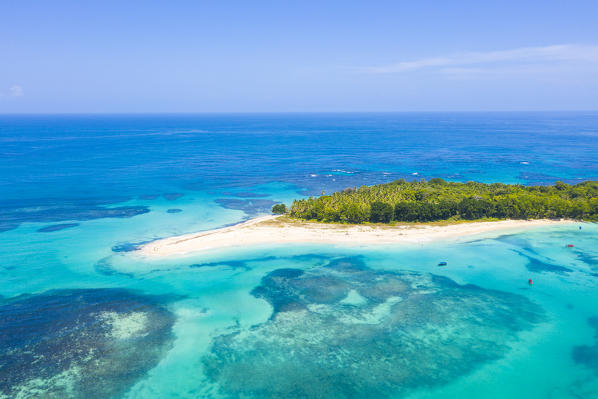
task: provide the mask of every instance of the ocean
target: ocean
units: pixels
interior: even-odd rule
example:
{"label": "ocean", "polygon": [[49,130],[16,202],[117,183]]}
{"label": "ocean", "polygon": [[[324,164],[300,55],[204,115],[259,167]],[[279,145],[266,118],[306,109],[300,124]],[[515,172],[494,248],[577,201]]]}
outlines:
{"label": "ocean", "polygon": [[387,246],[356,246],[301,244],[234,248],[155,260],[140,258],[133,249],[158,238],[221,227],[269,213],[273,204],[341,189],[405,179],[440,177],[450,181],[504,182],[529,185],[598,180],[598,112],[553,112],[547,113],[215,114],[187,115],[0,115],[0,398],[426,398],[598,398],[598,225],[585,223],[475,236],[463,240]]}

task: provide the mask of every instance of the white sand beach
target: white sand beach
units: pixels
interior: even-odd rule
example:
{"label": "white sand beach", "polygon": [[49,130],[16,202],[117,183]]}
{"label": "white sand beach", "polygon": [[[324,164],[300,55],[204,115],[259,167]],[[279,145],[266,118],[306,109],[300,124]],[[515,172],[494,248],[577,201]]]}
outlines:
{"label": "white sand beach", "polygon": [[560,224],[575,223],[570,220],[514,220],[447,224],[423,224],[377,225],[356,225],[328,224],[293,220],[279,216],[264,216],[236,225],[219,229],[171,237],[154,241],[143,246],[136,252],[142,256],[153,257],[180,255],[201,251],[230,247],[240,247],[261,244],[308,243],[351,244],[359,245],[370,244],[419,243],[442,239],[457,239],[462,237],[485,233],[527,229],[533,227],[550,226]]}

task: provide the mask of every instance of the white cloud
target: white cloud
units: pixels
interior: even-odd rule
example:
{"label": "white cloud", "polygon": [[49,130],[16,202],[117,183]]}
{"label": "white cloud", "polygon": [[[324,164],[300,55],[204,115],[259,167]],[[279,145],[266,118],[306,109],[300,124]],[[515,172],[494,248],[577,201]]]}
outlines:
{"label": "white cloud", "polygon": [[425,58],[385,65],[357,68],[352,69],[358,72],[376,74],[393,74],[424,70],[444,72],[448,70],[461,70],[474,69],[479,71],[487,67],[522,65],[542,65],[573,64],[577,65],[598,64],[598,45],[563,44],[540,47],[530,47],[505,50],[482,52],[467,52],[438,57]]}
{"label": "white cloud", "polygon": [[18,85],[14,85],[9,88],[9,96],[14,97],[20,97],[24,96],[24,92],[22,87]]}

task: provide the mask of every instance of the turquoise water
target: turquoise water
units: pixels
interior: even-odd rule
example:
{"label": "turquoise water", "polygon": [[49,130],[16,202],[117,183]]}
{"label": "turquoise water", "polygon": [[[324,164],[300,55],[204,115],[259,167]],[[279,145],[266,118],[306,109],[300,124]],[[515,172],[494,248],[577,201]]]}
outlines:
{"label": "turquoise water", "polygon": [[[592,155],[597,147],[598,120],[592,115],[405,115],[388,116],[269,116],[173,117],[2,117],[2,179],[0,250],[0,398],[223,398],[231,397],[598,398],[598,225],[583,223],[424,244],[385,246],[283,245],[225,249],[186,256],[147,261],[131,251],[136,245],[157,238],[229,225],[268,211],[271,203],[348,185],[379,182],[399,177],[441,175],[452,179],[541,183],[553,179],[596,179],[597,168]],[[439,134],[448,138],[438,142],[420,136]],[[345,140],[332,139],[331,134],[348,132]],[[560,148],[549,145],[558,137]]]}

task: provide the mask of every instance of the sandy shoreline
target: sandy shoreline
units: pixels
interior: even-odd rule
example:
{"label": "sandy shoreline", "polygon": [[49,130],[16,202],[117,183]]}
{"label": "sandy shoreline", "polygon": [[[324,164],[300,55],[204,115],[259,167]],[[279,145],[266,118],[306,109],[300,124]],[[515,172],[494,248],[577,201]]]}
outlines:
{"label": "sandy shoreline", "polygon": [[299,243],[362,244],[422,243],[442,239],[452,239],[489,232],[504,230],[518,230],[528,228],[561,224],[574,223],[570,220],[515,220],[463,223],[447,225],[416,225],[410,224],[393,226],[375,225],[349,225],[314,223],[290,220],[277,216],[264,216],[236,225],[219,229],[171,237],[154,241],[142,246],[136,253],[148,257],[159,257],[185,254],[228,247],[239,247],[262,244]]}

